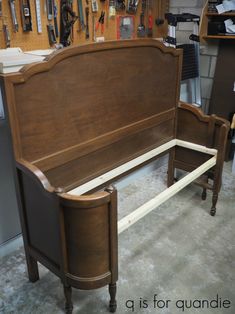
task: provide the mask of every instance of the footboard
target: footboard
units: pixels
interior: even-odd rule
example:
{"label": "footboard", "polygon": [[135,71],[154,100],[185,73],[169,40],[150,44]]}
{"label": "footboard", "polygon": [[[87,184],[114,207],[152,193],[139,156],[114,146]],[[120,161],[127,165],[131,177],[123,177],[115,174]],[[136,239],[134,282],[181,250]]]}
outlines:
{"label": "footboard", "polygon": [[[181,102],[178,108],[176,135],[177,140],[186,141],[205,146],[209,148],[213,148],[217,150],[217,158],[216,165],[205,173],[202,178],[198,181],[195,182],[203,187],[202,199],[206,199],[206,190],[209,189],[213,191],[213,202],[211,211],[211,215],[215,215],[216,211],[216,203],[218,198],[218,194],[221,186],[221,181],[223,165],[225,155],[228,131],[229,131],[229,122],[214,115],[209,116],[202,113],[201,110],[191,105]],[[190,172],[197,168],[201,164],[207,161],[210,157],[208,154],[189,149],[186,147],[175,146],[170,153],[168,175],[168,186],[170,186],[174,183],[175,177],[174,178],[175,169],[181,169],[185,171]],[[209,178],[213,180],[213,185],[208,182]]]}

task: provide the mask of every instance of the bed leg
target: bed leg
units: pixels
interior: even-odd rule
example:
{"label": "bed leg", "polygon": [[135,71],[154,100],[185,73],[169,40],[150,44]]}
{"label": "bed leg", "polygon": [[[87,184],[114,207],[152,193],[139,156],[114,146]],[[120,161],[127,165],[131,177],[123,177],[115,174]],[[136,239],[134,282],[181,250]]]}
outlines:
{"label": "bed leg", "polygon": [[[207,196],[207,189],[205,188],[203,188],[202,195],[201,196],[202,200],[206,200]],[[206,183],[208,183],[208,175],[206,178]]]}
{"label": "bed leg", "polygon": [[203,188],[202,195],[201,196],[202,200],[206,200],[207,196],[207,189],[205,188]]}
{"label": "bed leg", "polygon": [[37,282],[35,281],[39,280],[39,274],[37,261],[32,257],[29,253],[25,252],[26,257],[26,261],[27,265],[28,275],[30,282]]}
{"label": "bed leg", "polygon": [[169,187],[174,184],[175,179],[174,178],[174,171],[175,173],[174,162],[175,151],[174,149],[170,151],[169,156],[168,166],[167,179],[167,187]]}
{"label": "bed leg", "polygon": [[65,304],[65,310],[66,314],[71,314],[73,310],[72,295],[72,290],[71,286],[68,286],[64,284],[64,286],[63,284],[64,288]]}
{"label": "bed leg", "polygon": [[109,284],[109,292],[110,296],[109,311],[112,313],[116,312],[117,305],[116,298],[116,283],[112,284]]}
{"label": "bed leg", "polygon": [[216,212],[216,206],[218,198],[218,192],[216,191],[217,192],[213,192],[212,201],[212,205],[211,210],[210,212],[211,216],[215,216]]}

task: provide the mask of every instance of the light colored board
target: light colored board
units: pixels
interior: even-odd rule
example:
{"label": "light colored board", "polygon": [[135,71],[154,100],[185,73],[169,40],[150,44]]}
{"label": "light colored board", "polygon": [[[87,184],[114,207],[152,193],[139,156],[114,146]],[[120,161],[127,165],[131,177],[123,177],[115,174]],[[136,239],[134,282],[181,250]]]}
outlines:
{"label": "light colored board", "polygon": [[[45,0],[41,1],[41,12],[42,32],[39,34],[37,30],[35,0],[30,0],[31,13],[32,19],[32,27],[33,31],[29,32],[23,32],[22,27],[20,7],[20,1],[16,1],[16,10],[19,27],[19,32],[13,33],[12,24],[8,0],[3,0],[2,5],[3,17],[0,18],[0,30],[2,30],[3,18],[9,28],[11,40],[11,47],[19,47],[24,51],[39,49],[47,49],[50,47],[48,39],[47,28],[48,21],[47,18],[47,13],[45,9]],[[116,17],[112,18],[108,18],[108,0],[103,3],[98,0],[99,11],[97,13],[89,14],[89,24],[90,36],[89,40],[85,40],[85,31],[77,31],[80,29],[78,21],[76,21],[73,27],[72,37],[73,39],[73,45],[88,43],[93,41],[92,15],[94,16],[96,23],[100,16],[101,10],[105,10],[105,20],[104,33],[102,36],[100,27],[96,34],[96,37],[104,36],[105,40],[117,40],[117,15],[128,15],[125,11],[117,12]],[[159,16],[163,16],[168,5],[168,0],[159,0],[161,3],[161,8],[162,12],[159,14],[157,7],[157,1],[153,1],[153,21]],[[167,28],[165,24],[159,27],[158,27],[153,23],[153,36],[158,37],[167,36]],[[135,21],[135,38],[140,18],[141,6],[141,0],[138,6],[137,14],[134,15]],[[5,48],[3,32],[0,32],[0,48]],[[87,6],[86,0],[83,0],[83,6],[84,18],[85,16],[85,7],[88,6],[91,13],[91,0]],[[73,10],[78,16],[78,11],[77,0],[73,0]],[[58,7],[58,26],[60,29],[60,1],[57,1]],[[49,22],[53,25],[53,21]],[[147,21],[147,14],[146,16],[146,23]],[[127,0],[125,1],[127,5]]]}
{"label": "light colored board", "polygon": [[108,181],[113,179],[118,176],[139,165],[145,162],[167,150],[175,146],[176,143],[175,140],[172,140],[168,142],[132,160],[96,178],[74,189],[69,191],[68,194],[76,195],[80,195],[85,193],[99,186]]}
{"label": "light colored board", "polygon": [[211,155],[215,155],[217,154],[217,150],[215,149],[208,148],[205,146],[200,145],[185,141],[176,139],[176,145],[179,146],[190,149],[201,152]]}
{"label": "light colored board", "polygon": [[176,139],[170,141],[144,154],[106,173],[82,185],[77,187],[74,189],[69,191],[68,194],[77,195],[81,195],[105,183],[126,172],[147,161],[168,150],[176,145],[190,149],[191,149],[216,156],[217,150],[208,148],[204,146],[184,141]]}
{"label": "light colored board", "polygon": [[214,156],[199,167],[168,188],[154,198],[138,208],[134,211],[122,219],[118,223],[118,234],[119,234],[134,224],[149,213],[155,209],[164,202],[166,201],[177,193],[204,173],[211,168],[216,164],[216,156]]}

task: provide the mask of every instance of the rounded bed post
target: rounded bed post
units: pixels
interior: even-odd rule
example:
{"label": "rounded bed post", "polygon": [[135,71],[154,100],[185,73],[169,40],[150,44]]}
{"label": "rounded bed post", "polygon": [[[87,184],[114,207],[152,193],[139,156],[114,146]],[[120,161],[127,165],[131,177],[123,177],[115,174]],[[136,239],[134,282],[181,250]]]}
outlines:
{"label": "rounded bed post", "polygon": [[66,314],[71,314],[73,310],[72,295],[72,287],[68,285],[64,284],[63,286],[64,288],[65,304],[65,310]]}
{"label": "rounded bed post", "polygon": [[116,283],[118,275],[117,250],[117,193],[115,188],[109,187],[104,191],[88,195],[76,196],[65,193],[59,194],[60,200],[60,218],[61,232],[62,254],[62,263],[63,275],[62,280],[64,287],[65,302],[66,313],[72,313],[72,287],[83,290],[88,290],[95,289],[109,285],[110,301],[110,310],[116,311]]}
{"label": "rounded bed post", "polygon": [[113,284],[109,284],[109,292],[110,296],[109,311],[112,313],[116,312],[117,305],[116,298],[116,292],[117,286],[116,288],[116,283],[111,283]]}
{"label": "rounded bed post", "polygon": [[228,131],[228,127],[226,124],[222,124],[219,130],[218,147],[217,162],[215,167],[214,182],[213,186],[212,205],[210,212],[211,216],[215,216],[216,212],[216,206],[218,199],[218,195],[221,187],[222,177],[223,166],[226,148],[227,141],[226,140]]}

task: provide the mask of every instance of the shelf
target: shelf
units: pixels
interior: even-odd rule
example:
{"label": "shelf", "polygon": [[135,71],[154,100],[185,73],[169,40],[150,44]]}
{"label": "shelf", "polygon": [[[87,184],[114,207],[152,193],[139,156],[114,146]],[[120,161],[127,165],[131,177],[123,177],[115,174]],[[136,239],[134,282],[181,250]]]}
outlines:
{"label": "shelf", "polygon": [[215,13],[206,13],[206,16],[232,16],[233,17],[234,16],[235,18],[235,12],[228,12],[226,13],[221,13],[223,14]]}
{"label": "shelf", "polygon": [[200,27],[199,32],[200,40],[202,44],[208,44],[208,40],[214,40],[218,39],[229,40],[235,40],[235,35],[231,34],[227,35],[224,35],[218,31],[219,35],[208,35],[208,23],[211,22],[218,22],[222,23],[225,20],[230,18],[234,20],[235,16],[235,11],[231,11],[225,12],[221,14],[208,12],[208,0],[207,0],[203,8],[201,16]]}
{"label": "shelf", "polygon": [[234,39],[235,41],[235,35],[207,35],[202,37],[204,38],[202,39]]}

